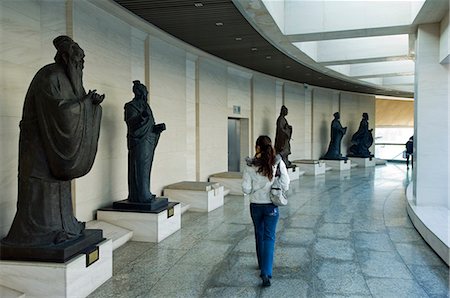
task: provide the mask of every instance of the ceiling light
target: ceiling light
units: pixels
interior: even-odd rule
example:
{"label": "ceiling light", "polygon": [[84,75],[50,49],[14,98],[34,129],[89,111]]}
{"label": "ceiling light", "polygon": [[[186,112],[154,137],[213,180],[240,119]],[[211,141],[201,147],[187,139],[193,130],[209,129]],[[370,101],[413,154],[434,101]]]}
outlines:
{"label": "ceiling light", "polygon": [[216,22],[215,25],[218,26],[222,26],[225,25],[221,22]]}
{"label": "ceiling light", "polygon": [[310,76],[312,74],[308,73],[305,73],[306,76]]}
{"label": "ceiling light", "polygon": [[252,46],[251,51],[257,51],[259,49],[255,47],[253,47]]}
{"label": "ceiling light", "polygon": [[240,37],[236,37],[235,40],[237,41],[241,41],[243,39]]}
{"label": "ceiling light", "polygon": [[199,2],[195,2],[194,5],[196,7],[202,7],[203,5],[203,3]]}
{"label": "ceiling light", "polygon": [[269,59],[273,58],[269,55],[265,57],[267,58],[265,59]]}
{"label": "ceiling light", "polygon": [[287,70],[288,69],[292,67],[290,65],[286,65]]}

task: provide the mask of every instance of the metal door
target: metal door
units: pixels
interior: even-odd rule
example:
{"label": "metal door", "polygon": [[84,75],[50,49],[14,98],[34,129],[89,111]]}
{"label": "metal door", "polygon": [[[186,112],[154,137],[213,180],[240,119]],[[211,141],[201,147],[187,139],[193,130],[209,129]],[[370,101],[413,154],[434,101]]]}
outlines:
{"label": "metal door", "polygon": [[228,118],[228,171],[239,172],[240,170],[240,138],[241,124],[239,119]]}

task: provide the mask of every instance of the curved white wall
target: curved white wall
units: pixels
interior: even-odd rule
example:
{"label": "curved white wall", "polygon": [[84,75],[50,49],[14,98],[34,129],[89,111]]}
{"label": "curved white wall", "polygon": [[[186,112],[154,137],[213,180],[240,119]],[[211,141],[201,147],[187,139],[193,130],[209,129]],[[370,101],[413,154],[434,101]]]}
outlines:
{"label": "curved white wall", "polygon": [[[370,119],[374,119],[375,96],[348,93],[285,81],[248,70],[211,56],[179,41],[135,17],[111,1],[45,1],[25,0],[21,1],[0,1],[0,165],[0,238],[7,234],[14,215],[17,198],[17,173],[19,124],[25,94],[31,80],[38,69],[53,61],[55,50],[52,45],[52,39],[61,34],[71,35],[86,52],[84,76],[85,89],[95,89],[106,95],[98,152],[93,168],[90,173],[74,182],[76,215],[80,221],[93,220],[96,210],[127,196],[127,165],[126,128],[123,118],[123,105],[132,98],[132,81],[138,79],[148,85],[150,93],[150,104],[157,122],[165,122],[168,128],[162,135],[156,152],[152,175],[152,191],[160,196],[163,186],[184,180],[205,181],[212,173],[227,171],[227,117],[248,118],[250,145],[246,154],[252,154],[253,143],[259,135],[266,134],[274,138],[276,118],[283,103],[289,108],[288,122],[293,125],[292,154],[289,159],[318,158],[326,151],[329,140],[329,128],[334,112],[340,111],[342,125],[349,126],[348,137],[354,132],[349,127],[358,127],[362,112],[368,112]],[[235,104],[241,107],[241,114],[232,114]]]}

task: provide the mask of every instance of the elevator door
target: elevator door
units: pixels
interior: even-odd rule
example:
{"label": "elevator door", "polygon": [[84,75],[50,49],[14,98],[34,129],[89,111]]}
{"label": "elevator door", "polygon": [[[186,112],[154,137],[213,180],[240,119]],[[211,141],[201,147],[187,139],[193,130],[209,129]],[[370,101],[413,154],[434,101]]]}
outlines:
{"label": "elevator door", "polygon": [[228,171],[239,172],[240,170],[240,138],[241,124],[239,119],[229,118],[228,121]]}

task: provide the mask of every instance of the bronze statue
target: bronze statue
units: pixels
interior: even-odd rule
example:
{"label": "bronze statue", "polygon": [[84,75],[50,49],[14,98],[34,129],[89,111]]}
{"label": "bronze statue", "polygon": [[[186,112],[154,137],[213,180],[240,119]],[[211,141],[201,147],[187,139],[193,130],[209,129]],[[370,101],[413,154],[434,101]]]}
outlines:
{"label": "bronze statue", "polygon": [[292,134],[292,126],[288,124],[288,123],[285,117],[288,115],[288,111],[287,107],[283,105],[281,108],[279,117],[278,117],[276,125],[275,148],[277,154],[280,154],[284,162],[287,167],[292,167],[291,163],[288,159],[288,155],[292,154],[291,153],[290,146],[290,141]]}
{"label": "bronze statue", "polygon": [[17,212],[8,234],[2,241],[2,245],[18,247],[37,247],[52,246],[76,239],[84,233],[85,225],[74,217],[72,207],[71,180],[85,175],[90,171],[96,155],[102,112],[101,103],[105,96],[97,94],[95,89],[86,93],[82,81],[84,58],[84,51],[69,36],[59,36],[52,41],[57,50],[54,63],[45,66],[39,70],[32,80],[25,98],[20,126]]}
{"label": "bronze statue", "polygon": [[331,138],[328,149],[326,153],[322,158],[328,160],[347,160],[347,157],[343,157],[341,153],[341,143],[342,139],[346,132],[347,128],[342,126],[339,120],[340,118],[340,114],[341,113],[337,112],[333,114],[334,118],[331,124]]}
{"label": "bronze statue", "polygon": [[155,195],[150,192],[150,183],[151,171],[155,150],[159,140],[160,134],[166,129],[164,123],[160,124],[155,124],[155,122],[152,111],[148,103],[148,92],[146,86],[137,81],[133,81],[133,90],[135,97],[129,102],[125,104],[125,120],[128,130],[127,136],[128,156],[128,188],[129,190],[128,201],[136,203],[149,203],[155,199]]}
{"label": "bronze statue", "polygon": [[365,158],[369,157],[373,157],[369,150],[370,147],[373,143],[372,129],[369,130],[368,126],[368,122],[369,118],[367,113],[363,113],[361,122],[358,130],[352,137],[351,141],[353,144],[349,149],[350,154],[347,156],[357,157],[361,157]]}

